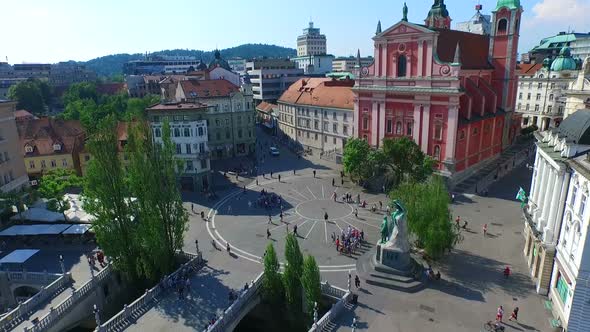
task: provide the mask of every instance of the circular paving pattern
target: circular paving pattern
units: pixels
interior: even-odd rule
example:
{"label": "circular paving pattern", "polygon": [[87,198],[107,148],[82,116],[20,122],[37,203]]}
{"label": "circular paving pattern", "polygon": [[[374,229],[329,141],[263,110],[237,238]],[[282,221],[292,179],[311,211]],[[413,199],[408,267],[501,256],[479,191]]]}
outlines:
{"label": "circular paving pattern", "polygon": [[[209,212],[210,222],[206,224],[210,235],[223,249],[229,241],[233,253],[240,257],[257,263],[261,262],[267,243],[273,243],[279,259],[283,261],[286,232],[292,233],[296,225],[299,245],[304,255],[313,255],[322,271],[346,271],[355,268],[357,258],[373,245],[367,247],[352,256],[338,254],[332,241],[332,236],[337,236],[350,227],[364,231],[366,243],[373,244],[378,240],[379,228],[384,213],[380,211],[374,213],[367,209],[360,208],[353,204],[342,202],[341,197],[349,192],[354,199],[359,192],[362,200],[366,200],[369,207],[386,199],[384,195],[375,195],[362,192],[353,184],[345,181],[344,186],[332,186],[332,175],[321,174],[317,177],[298,175],[287,178],[283,176],[280,183],[275,174],[273,179],[259,177],[259,186],[254,183],[246,187],[246,191],[238,190],[220,200]],[[275,203],[272,208],[265,208],[263,202],[261,190],[275,195]],[[338,201],[330,199],[335,191]],[[324,213],[328,213],[328,222],[324,221]],[[280,205],[283,205],[283,217],[281,222],[281,212]],[[354,214],[354,208],[358,208],[358,218]],[[267,240],[267,230],[271,235]],[[277,203],[279,196],[281,204]]]}

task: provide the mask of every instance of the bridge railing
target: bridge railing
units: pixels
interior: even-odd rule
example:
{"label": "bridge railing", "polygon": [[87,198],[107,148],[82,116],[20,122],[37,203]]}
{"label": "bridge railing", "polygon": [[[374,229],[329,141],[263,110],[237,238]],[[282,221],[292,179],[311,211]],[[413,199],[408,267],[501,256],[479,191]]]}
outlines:
{"label": "bridge railing", "polygon": [[257,295],[262,286],[264,273],[263,272],[250,284],[248,289],[243,291],[239,295],[237,299],[227,308],[215,323],[204,330],[203,332],[218,332],[225,331],[227,326],[235,321],[236,317],[238,317],[241,313],[242,308],[246,306],[252,298]]}
{"label": "bridge railing", "polygon": [[180,273],[181,273],[187,269],[195,271],[203,266],[203,259],[201,253],[197,254],[183,252],[179,252],[179,254],[189,259],[189,261],[165,278],[152,288],[147,290],[144,294],[128,305],[124,305],[124,309],[107,321],[96,328],[95,331],[100,332],[120,331],[121,330],[130,323],[130,318],[142,311],[164,290],[168,287],[167,284],[169,279],[175,278]]}
{"label": "bridge railing", "polygon": [[113,269],[111,264],[109,263],[106,267],[89,280],[79,288],[73,291],[71,295],[55,307],[51,307],[49,312],[46,314],[30,327],[25,327],[23,332],[36,332],[45,331],[62,318],[73,306],[77,304],[79,300],[83,298],[90,293],[94,289],[96,285],[103,281],[108,276],[109,276]]}
{"label": "bridge railing", "polygon": [[[71,274],[69,272],[64,275],[57,275],[51,274],[51,280],[54,280],[49,285],[45,286],[36,294],[20,304],[14,309],[8,312],[0,318],[0,331],[6,331],[10,330],[15,326],[23,321],[25,316],[29,315],[39,304],[44,303],[47,299],[52,298],[55,294],[57,292],[72,282]],[[14,279],[24,281],[29,280],[21,275],[22,278]],[[12,272],[8,272],[10,276]],[[54,279],[55,276],[59,276],[58,277]],[[32,273],[26,273],[29,275]]]}
{"label": "bridge railing", "polygon": [[352,292],[329,284],[326,282],[321,284],[321,290],[324,295],[330,295],[335,297],[340,298],[324,316],[323,316],[307,331],[310,332],[322,331],[327,324],[336,319],[345,308],[346,303],[350,302],[352,296]]}
{"label": "bridge railing", "polygon": [[44,272],[28,272],[25,270],[21,271],[3,271],[8,275],[8,279],[13,282],[20,282],[42,284],[49,284],[57,279],[63,275],[61,274],[52,273]]}

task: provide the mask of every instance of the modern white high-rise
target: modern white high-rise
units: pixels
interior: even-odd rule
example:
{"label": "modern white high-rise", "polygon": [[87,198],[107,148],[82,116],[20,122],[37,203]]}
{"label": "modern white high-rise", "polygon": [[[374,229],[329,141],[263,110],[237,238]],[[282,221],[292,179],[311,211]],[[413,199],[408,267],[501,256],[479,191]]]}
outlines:
{"label": "modern white high-rise", "polygon": [[482,5],[476,5],[476,13],[469,21],[457,23],[455,30],[473,33],[483,35],[489,35],[491,31],[491,16],[482,14],[481,15]]}
{"label": "modern white high-rise", "polygon": [[326,36],[320,33],[320,28],[314,28],[314,24],[310,20],[308,28],[303,29],[303,35],[300,35],[297,39],[297,56],[299,57],[313,55],[323,55],[327,53]]}

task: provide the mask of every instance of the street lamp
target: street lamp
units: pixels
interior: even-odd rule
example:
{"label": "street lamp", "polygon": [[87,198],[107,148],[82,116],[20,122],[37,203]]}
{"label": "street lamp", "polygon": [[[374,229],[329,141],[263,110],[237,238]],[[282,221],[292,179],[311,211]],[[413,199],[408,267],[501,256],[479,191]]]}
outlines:
{"label": "street lamp", "polygon": [[64,259],[62,255],[60,253],[59,258],[60,267],[62,272],[62,275],[65,275],[66,271],[65,270]]}

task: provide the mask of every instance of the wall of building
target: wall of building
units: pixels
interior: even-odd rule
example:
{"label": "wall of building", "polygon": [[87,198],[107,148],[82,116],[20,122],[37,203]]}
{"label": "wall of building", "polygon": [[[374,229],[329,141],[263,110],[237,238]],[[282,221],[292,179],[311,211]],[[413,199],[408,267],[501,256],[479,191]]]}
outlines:
{"label": "wall of building", "polygon": [[0,102],[0,190],[3,192],[16,191],[20,190],[23,186],[28,186],[28,179],[23,158],[21,152],[14,114],[16,107],[16,102]]}

